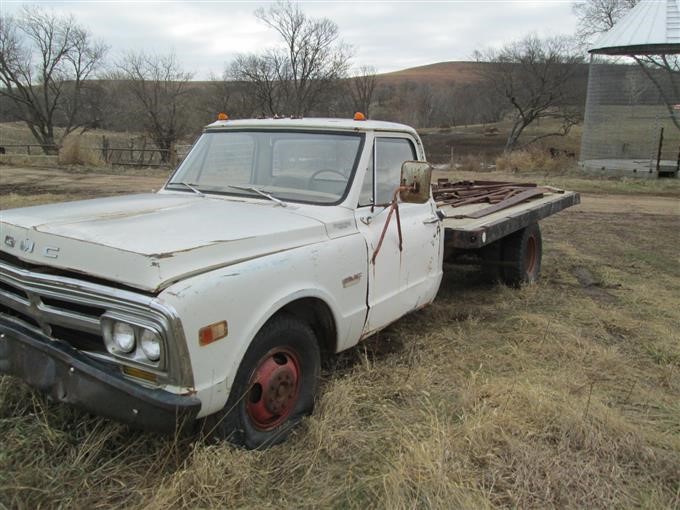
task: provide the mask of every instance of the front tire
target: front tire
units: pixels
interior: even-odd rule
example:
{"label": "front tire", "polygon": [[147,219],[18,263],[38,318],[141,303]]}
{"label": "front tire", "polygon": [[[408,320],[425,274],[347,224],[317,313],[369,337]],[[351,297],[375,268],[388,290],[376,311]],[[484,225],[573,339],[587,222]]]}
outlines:
{"label": "front tire", "polygon": [[309,325],[289,315],[283,314],[269,321],[258,333],[248,349],[239,367],[225,409],[206,419],[207,427],[212,436],[226,439],[235,444],[249,449],[264,448],[284,441],[292,428],[306,415],[311,414],[318,386],[320,366],[320,351],[316,337]]}

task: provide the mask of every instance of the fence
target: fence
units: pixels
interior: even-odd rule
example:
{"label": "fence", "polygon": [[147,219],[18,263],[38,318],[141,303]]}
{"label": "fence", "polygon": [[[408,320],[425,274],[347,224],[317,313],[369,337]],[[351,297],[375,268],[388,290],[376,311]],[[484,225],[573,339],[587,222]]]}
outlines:
{"label": "fence", "polygon": [[[139,140],[130,139],[126,147],[112,147],[109,139],[103,135],[101,146],[78,146],[78,151],[88,151],[97,156],[99,160],[107,164],[125,166],[148,167],[175,166],[185,157],[192,145],[176,144],[169,149],[147,148],[146,139],[142,138],[140,145]],[[57,146],[45,146],[38,144],[1,144],[0,149],[0,154],[43,155],[47,152],[43,149],[52,149],[56,155],[62,147]]]}

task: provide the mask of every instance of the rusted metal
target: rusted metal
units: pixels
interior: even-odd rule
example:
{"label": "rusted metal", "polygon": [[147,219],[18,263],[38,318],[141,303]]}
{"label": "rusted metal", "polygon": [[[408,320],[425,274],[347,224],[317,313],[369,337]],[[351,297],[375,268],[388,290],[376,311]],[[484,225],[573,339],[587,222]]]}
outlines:
{"label": "rusted metal", "polygon": [[396,218],[399,246],[399,252],[403,251],[403,240],[398,203],[401,191],[402,192],[420,193],[420,183],[415,180],[408,184],[404,181],[394,192],[392,201],[389,207],[389,212],[387,217],[376,248],[370,261],[374,264],[383,242],[393,214],[395,214]]}
{"label": "rusted metal", "polygon": [[564,209],[580,203],[580,196],[573,192],[565,192],[546,203],[541,201],[515,212],[510,215],[498,217],[492,220],[487,220],[477,228],[456,227],[447,224],[447,218],[443,222],[446,234],[445,243],[448,249],[477,249],[509,235],[531,224],[535,223]]}
{"label": "rusted metal", "polygon": [[487,203],[491,206],[470,213],[452,216],[447,216],[453,218],[480,218],[530,199],[541,196],[547,192],[560,192],[554,188],[539,187],[534,183],[520,183],[493,181],[470,181],[450,182],[446,179],[438,179],[437,185],[433,186],[433,195],[438,206],[448,206],[454,208],[477,203]]}
{"label": "rusted metal", "polygon": [[400,192],[408,190],[409,186],[400,186],[395,190],[392,202],[389,209],[389,212],[379,239],[378,244],[373,254],[371,261],[374,264],[383,242],[393,213],[396,214],[397,227],[399,243],[399,252],[403,251],[403,242],[400,218],[398,204],[398,197]]}
{"label": "rusted metal", "polygon": [[543,188],[535,188],[533,189],[529,189],[510,197],[504,199],[488,207],[463,215],[453,216],[456,218],[467,218],[478,219],[523,202],[531,198],[543,196],[544,193],[549,190]]}
{"label": "rusted metal", "polygon": [[249,385],[250,390],[246,401],[246,411],[252,423],[257,429],[265,431],[273,429],[285,421],[294,410],[300,393],[301,364],[298,353],[288,348],[276,348],[267,353],[256,366],[251,378]]}

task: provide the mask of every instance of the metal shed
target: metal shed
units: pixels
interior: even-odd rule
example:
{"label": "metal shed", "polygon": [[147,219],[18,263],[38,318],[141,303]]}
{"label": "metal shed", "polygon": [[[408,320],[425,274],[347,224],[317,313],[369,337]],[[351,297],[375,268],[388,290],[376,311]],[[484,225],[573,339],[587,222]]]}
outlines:
{"label": "metal shed", "polygon": [[610,173],[657,177],[677,176],[680,165],[680,0],[643,0],[632,9],[609,31],[602,35],[593,48],[589,50],[591,56],[587,99],[580,157],[580,163],[585,169],[601,173]]}

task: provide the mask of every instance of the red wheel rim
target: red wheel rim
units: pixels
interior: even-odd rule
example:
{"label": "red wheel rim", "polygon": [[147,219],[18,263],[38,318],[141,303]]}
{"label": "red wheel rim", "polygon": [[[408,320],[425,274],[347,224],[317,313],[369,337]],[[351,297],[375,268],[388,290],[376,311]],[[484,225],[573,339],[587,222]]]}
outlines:
{"label": "red wheel rim", "polygon": [[524,262],[525,262],[525,270],[528,275],[533,274],[536,265],[537,255],[537,247],[536,240],[534,236],[530,236],[527,240]]}
{"label": "red wheel rim", "polygon": [[246,412],[255,427],[261,430],[270,430],[282,424],[292,413],[298,400],[300,388],[300,363],[298,355],[293,351],[283,348],[276,348],[269,352],[260,360],[252,374],[248,387],[250,388],[246,397]]}

